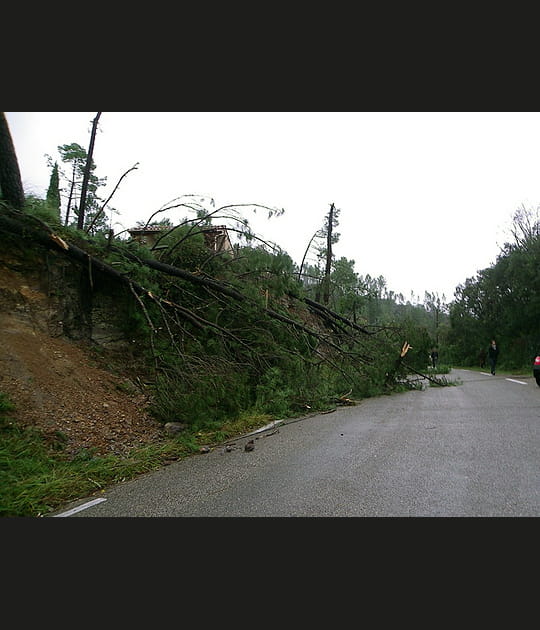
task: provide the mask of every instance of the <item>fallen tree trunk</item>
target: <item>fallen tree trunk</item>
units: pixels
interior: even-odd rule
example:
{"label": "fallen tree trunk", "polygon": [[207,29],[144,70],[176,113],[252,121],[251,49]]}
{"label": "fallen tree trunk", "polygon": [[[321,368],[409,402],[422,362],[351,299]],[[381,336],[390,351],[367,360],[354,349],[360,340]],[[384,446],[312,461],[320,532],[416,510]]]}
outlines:
{"label": "fallen tree trunk", "polygon": [[448,384],[445,380],[443,380],[431,377],[425,374],[420,372],[408,365],[404,363],[403,362],[403,366],[408,370],[409,370],[422,377],[439,386],[444,386]]}
{"label": "fallen tree trunk", "polygon": [[[34,241],[46,247],[62,253],[72,259],[88,267],[90,280],[92,276],[92,269],[97,269],[113,278],[141,296],[146,294],[153,300],[157,299],[174,308],[172,303],[152,294],[145,288],[125,275],[118,272],[111,266],[71,243],[68,243],[54,233],[48,225],[35,217],[22,213],[11,211],[15,219],[0,213],[0,228],[23,238],[30,238]],[[237,301],[255,304],[255,302],[235,289],[210,278],[202,277],[187,271],[153,259],[141,259],[133,254],[122,250],[122,254],[132,261],[174,277],[178,277],[187,281],[210,289],[232,298]],[[260,306],[261,310],[269,316],[311,336],[343,355],[343,350],[325,336],[299,322],[277,312],[272,309]],[[197,319],[201,324],[201,318],[186,309],[182,308],[176,310],[192,321]],[[28,225],[29,222],[37,223],[41,229]],[[145,312],[146,320],[154,327]],[[359,357],[362,361],[366,362],[366,357]]]}
{"label": "fallen tree trunk", "polygon": [[346,318],[334,312],[327,307],[306,297],[301,300],[315,310],[318,315],[324,318],[326,318],[330,321],[337,320],[356,330],[368,335],[372,335],[376,333],[376,331],[369,331]]}

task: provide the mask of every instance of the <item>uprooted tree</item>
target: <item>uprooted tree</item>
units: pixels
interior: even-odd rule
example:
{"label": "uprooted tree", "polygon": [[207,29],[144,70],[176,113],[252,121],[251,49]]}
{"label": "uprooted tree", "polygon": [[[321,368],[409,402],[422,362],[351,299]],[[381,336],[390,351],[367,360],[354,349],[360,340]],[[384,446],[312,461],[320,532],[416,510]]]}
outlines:
{"label": "uprooted tree", "polygon": [[[390,390],[402,381],[398,369],[388,378],[402,342],[402,332],[397,327],[363,326],[309,298],[298,279],[293,261],[277,247],[258,239],[230,206],[204,213],[194,205],[197,217],[172,227],[166,225],[154,250],[131,240],[90,235],[59,226],[54,229],[40,219],[2,203],[0,207],[0,228],[3,233],[58,253],[83,268],[89,294],[103,281],[116,284],[125,301],[125,337],[138,342],[138,363],[143,380],[149,383],[155,414],[164,421],[181,419],[191,423],[218,422],[248,410],[283,416],[327,408],[331,401],[369,396]],[[234,251],[213,251],[206,246],[205,231],[214,219],[221,219],[234,216],[250,240],[246,245],[236,245]]]}

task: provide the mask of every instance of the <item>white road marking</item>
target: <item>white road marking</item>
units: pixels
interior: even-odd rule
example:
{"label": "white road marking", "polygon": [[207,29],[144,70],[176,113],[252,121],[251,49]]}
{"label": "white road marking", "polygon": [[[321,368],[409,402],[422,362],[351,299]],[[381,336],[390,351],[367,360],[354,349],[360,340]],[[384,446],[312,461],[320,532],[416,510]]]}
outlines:
{"label": "white road marking", "polygon": [[264,431],[277,426],[283,422],[283,420],[276,420],[262,427],[244,435],[243,437],[247,437],[253,435],[262,431]]}
{"label": "white road marking", "polygon": [[67,511],[60,514],[54,515],[54,517],[66,517],[83,510],[94,505],[102,502],[107,500],[104,498],[98,498],[91,501],[71,509]]}
{"label": "white road marking", "polygon": [[[515,379],[509,378],[504,379],[506,380],[517,383],[527,385],[527,382],[521,381]],[[487,376],[490,376],[491,374],[483,372],[481,372],[479,373]]]}

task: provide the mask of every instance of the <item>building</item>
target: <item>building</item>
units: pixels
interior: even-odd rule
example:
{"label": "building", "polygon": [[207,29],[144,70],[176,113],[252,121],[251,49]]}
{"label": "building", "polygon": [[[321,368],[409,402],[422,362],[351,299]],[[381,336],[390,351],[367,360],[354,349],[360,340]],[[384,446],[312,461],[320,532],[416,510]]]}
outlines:
{"label": "building", "polygon": [[[234,251],[226,226],[221,225],[219,226],[207,226],[200,228],[195,227],[194,233],[203,233],[206,246],[213,252],[219,252],[226,251],[232,255]],[[149,226],[143,227],[130,228],[128,231],[132,239],[150,248],[154,246],[159,237],[164,231],[173,229],[169,226],[165,227],[161,226]]]}
{"label": "building", "polygon": [[161,226],[152,226],[150,225],[145,227],[138,227],[129,229],[128,231],[132,239],[150,248],[154,246],[158,238],[165,229]]}
{"label": "building", "polygon": [[223,225],[219,226],[211,226],[202,228],[203,233],[206,245],[212,251],[217,252],[226,251],[232,255],[234,251],[228,233],[227,227]]}

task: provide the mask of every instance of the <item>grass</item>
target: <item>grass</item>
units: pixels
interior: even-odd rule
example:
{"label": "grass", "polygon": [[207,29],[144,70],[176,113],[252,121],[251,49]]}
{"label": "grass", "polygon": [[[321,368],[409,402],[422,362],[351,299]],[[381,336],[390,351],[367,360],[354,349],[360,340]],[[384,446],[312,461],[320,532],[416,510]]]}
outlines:
{"label": "grass", "polygon": [[15,408],[4,393],[0,393],[0,517],[39,517],[44,516],[70,501],[102,491],[109,485],[130,479],[197,452],[202,445],[213,446],[233,437],[242,435],[267,424],[273,419],[269,415],[244,413],[238,420],[225,423],[215,430],[199,431],[192,433],[186,432],[170,438],[163,444],[147,446],[135,449],[126,457],[112,456],[96,457],[89,451],[82,452],[75,459],[67,460],[62,452],[62,440],[60,435],[56,444],[48,444],[37,429],[18,427],[9,414]]}
{"label": "grass", "polygon": [[434,369],[431,365],[427,367],[427,374],[448,374],[452,370],[452,366],[444,364],[438,364]]}

